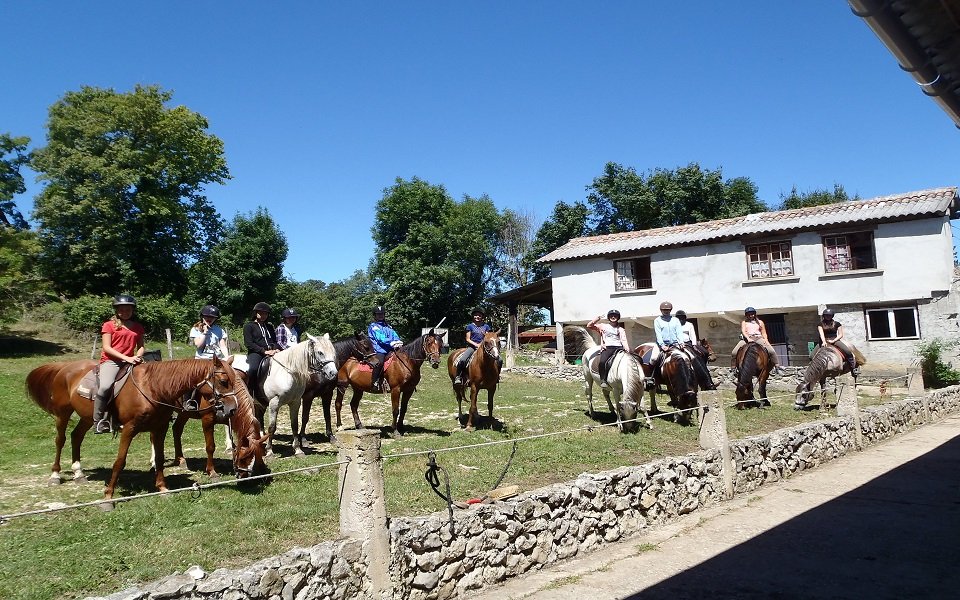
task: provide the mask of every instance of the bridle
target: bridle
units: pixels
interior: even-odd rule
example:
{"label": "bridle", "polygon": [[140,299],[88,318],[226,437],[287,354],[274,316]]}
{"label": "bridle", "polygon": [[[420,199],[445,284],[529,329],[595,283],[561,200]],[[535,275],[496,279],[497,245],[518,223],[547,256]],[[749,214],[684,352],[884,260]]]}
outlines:
{"label": "bridle", "polygon": [[[321,374],[324,367],[329,364],[335,364],[335,359],[330,359],[326,358],[320,359],[316,357],[314,350],[316,343],[312,338],[309,342],[308,363],[308,369],[311,374]],[[322,356],[327,357],[323,353]]]}

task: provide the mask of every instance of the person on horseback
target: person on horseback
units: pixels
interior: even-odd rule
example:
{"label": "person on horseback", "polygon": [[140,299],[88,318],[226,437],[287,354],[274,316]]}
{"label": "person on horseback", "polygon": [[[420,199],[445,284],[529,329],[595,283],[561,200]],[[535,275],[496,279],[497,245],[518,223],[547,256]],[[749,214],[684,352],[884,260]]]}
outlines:
{"label": "person on horseback", "polygon": [[94,399],[93,416],[94,434],[111,433],[110,418],[105,417],[107,400],[120,369],[125,364],[136,365],[142,363],[144,350],[143,339],[146,332],[141,324],[131,319],[137,302],[131,295],[122,294],[115,297],[113,301],[115,315],[101,326],[102,342],[102,350],[99,368],[99,385]]}
{"label": "person on horseback", "polygon": [[694,345],[698,343],[697,333],[694,324],[688,321],[685,311],[681,310],[677,310],[675,315],[681,326],[681,335],[680,340],[683,345]]}
{"label": "person on horseback", "polygon": [[276,339],[278,346],[281,350],[297,345],[303,335],[303,329],[298,323],[300,316],[296,309],[287,307],[281,312],[282,322],[276,327]]}
{"label": "person on horseback", "polygon": [[600,388],[609,389],[607,378],[609,370],[609,364],[615,354],[630,348],[627,337],[625,327],[620,320],[620,312],[614,308],[607,312],[608,323],[599,323],[603,316],[599,316],[587,323],[587,328],[597,331],[601,337],[601,351],[598,356],[597,363],[601,381]]}
{"label": "person on horseback", "polygon": [[[194,324],[189,333],[189,338],[196,348],[195,359],[213,359],[215,356],[225,360],[229,355],[227,340],[228,334],[217,322],[221,316],[219,309],[214,305],[205,305],[200,311],[200,321]],[[200,407],[193,393],[184,398],[183,407],[185,411],[195,411]]]}
{"label": "person on horseback", "polygon": [[374,371],[372,375],[372,386],[374,390],[384,391],[384,366],[387,354],[401,347],[403,343],[396,331],[385,321],[385,310],[383,306],[377,306],[372,310],[374,321],[368,325],[368,336],[372,342],[379,359],[374,367]]}
{"label": "person on horseback", "polygon": [[[662,359],[664,353],[675,347],[680,347],[683,334],[679,319],[672,317],[671,312],[674,306],[669,301],[665,301],[660,304],[661,315],[654,320],[653,327],[656,338],[656,344],[650,355],[650,364],[653,368],[654,376],[658,373]],[[655,385],[653,378],[648,378],[645,386],[651,390]]]}
{"label": "person on horseback", "polygon": [[856,375],[858,367],[856,358],[853,351],[847,342],[843,342],[843,331],[842,324],[834,319],[834,311],[830,309],[825,309],[822,313],[822,320],[818,327],[818,331],[822,346],[830,345],[839,350],[850,367],[851,372]]}
{"label": "person on horseback", "polygon": [[738,370],[737,359],[739,351],[749,342],[756,342],[765,348],[774,367],[772,373],[779,375],[783,374],[784,370],[779,364],[778,357],[767,336],[767,330],[762,320],[757,317],[757,310],[753,307],[747,307],[744,312],[745,317],[741,324],[741,338],[733,349],[731,355],[732,361],[731,365],[734,379],[738,377]]}
{"label": "person on horseback", "polygon": [[248,367],[247,380],[247,385],[252,397],[256,397],[257,380],[259,367],[264,357],[276,354],[280,349],[277,343],[273,325],[267,321],[271,312],[271,306],[264,302],[258,302],[253,308],[251,320],[245,324],[243,329],[244,343],[247,349],[247,363]]}
{"label": "person on horseback", "polygon": [[[465,340],[467,344],[466,348],[459,358],[456,365],[457,369],[457,374],[454,380],[454,384],[462,385],[466,383],[466,370],[473,355],[483,342],[485,334],[492,331],[492,327],[485,322],[485,314],[481,308],[476,308],[471,311],[472,322],[466,326]],[[502,359],[498,357],[498,363],[502,369]]]}

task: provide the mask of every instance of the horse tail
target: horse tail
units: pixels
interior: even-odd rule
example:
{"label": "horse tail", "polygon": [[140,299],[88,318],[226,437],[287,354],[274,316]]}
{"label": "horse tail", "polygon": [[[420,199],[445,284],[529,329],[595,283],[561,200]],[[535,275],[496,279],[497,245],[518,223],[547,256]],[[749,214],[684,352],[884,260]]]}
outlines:
{"label": "horse tail", "polygon": [[25,382],[26,392],[37,405],[50,414],[54,414],[54,407],[52,395],[52,388],[54,379],[65,363],[50,363],[38,367],[32,370],[28,375]]}
{"label": "horse tail", "polygon": [[589,349],[598,346],[598,344],[591,335],[588,330],[580,326],[568,326],[563,328],[563,339],[566,356],[573,359],[578,358]]}

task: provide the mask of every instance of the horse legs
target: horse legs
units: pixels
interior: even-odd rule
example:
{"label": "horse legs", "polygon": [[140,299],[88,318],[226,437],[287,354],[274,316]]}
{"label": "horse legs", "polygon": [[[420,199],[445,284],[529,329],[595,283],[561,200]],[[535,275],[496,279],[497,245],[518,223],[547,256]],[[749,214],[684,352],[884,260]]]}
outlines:
{"label": "horse legs", "polygon": [[[205,440],[205,448],[207,456],[206,473],[212,479],[219,479],[219,473],[216,472],[214,464],[214,456],[216,448],[215,443],[215,424],[213,414],[208,412],[201,419],[202,428]],[[184,466],[186,462],[184,458]]]}
{"label": "horse legs", "polygon": [[762,407],[771,405],[767,397],[767,393],[766,386],[769,375],[769,372],[765,373],[761,373],[758,378],[758,385],[759,395],[758,406],[762,408]]}
{"label": "horse legs", "polygon": [[[102,509],[109,512],[115,506],[111,501],[121,471],[125,468],[127,456],[131,442],[136,432],[133,424],[122,429],[117,457],[113,465],[110,480],[105,488]],[[156,480],[159,491],[166,491],[165,483],[162,475],[163,471],[162,457],[163,453],[162,438],[155,433],[151,437],[153,445],[153,452],[158,462],[156,471],[157,475]],[[163,483],[163,489],[158,486]]]}
{"label": "horse legs", "polygon": [[496,385],[494,383],[493,387],[487,388],[488,398],[488,417],[492,422],[493,418],[494,397],[496,389]]}
{"label": "horse legs", "polygon": [[472,382],[470,388],[470,402],[468,416],[465,426],[465,430],[469,431],[473,431],[474,429],[473,423],[474,415],[477,415],[477,419],[479,423],[479,418],[477,406],[477,398],[479,390],[476,382]]}
{"label": "horse legs", "polygon": [[[399,388],[392,388],[392,401],[394,412],[394,430],[393,437],[397,438],[404,435],[404,426],[403,421],[408,405],[409,398],[412,396],[413,390],[400,392]],[[397,407],[399,401],[399,411]],[[475,406],[475,398],[474,403]]]}
{"label": "horse legs", "polygon": [[293,436],[293,451],[295,456],[303,456],[302,444],[299,431],[298,415],[300,410],[300,401],[294,400],[289,406],[291,424],[291,428]]}
{"label": "horse legs", "polygon": [[613,398],[615,405],[611,403],[610,392],[609,390],[603,390],[604,395],[616,419],[618,429],[620,433],[624,433],[624,425],[621,416],[619,407],[620,403],[620,393],[614,389],[613,392]]}
{"label": "horse legs", "polygon": [[303,447],[305,440],[306,430],[313,401],[315,396],[312,394],[305,394],[301,399],[301,422],[298,434],[301,439],[300,440],[301,447]]}
{"label": "horse legs", "polygon": [[[359,389],[355,389],[351,399],[350,406],[351,412],[354,420],[355,428],[358,430],[363,428],[362,422],[361,422],[358,410],[363,391]],[[338,405],[338,426],[340,425],[339,410],[339,402]]]}
{"label": "horse legs", "polygon": [[[187,462],[184,455],[182,447],[182,436],[188,417],[182,412],[180,412],[174,422],[172,427],[174,446],[174,455],[173,464],[184,468],[188,468]],[[152,455],[152,466],[156,466],[157,457]],[[206,429],[204,426],[204,433],[206,437]]]}
{"label": "horse legs", "polygon": [[[93,425],[92,419],[81,418],[71,433],[72,460],[73,482],[82,484],[88,482],[82,470],[80,459],[80,448],[83,440],[87,432]],[[59,452],[57,466],[59,471]]]}
{"label": "horse legs", "polygon": [[276,432],[279,407],[279,398],[275,397],[270,400],[267,411],[269,415],[268,439],[267,439],[265,452],[267,456],[273,456],[272,442]]}
{"label": "horse legs", "polygon": [[[338,387],[335,405],[336,413],[336,427],[338,431],[342,427],[341,414],[342,406],[343,402],[343,398],[345,394],[345,388]],[[356,391],[354,391],[354,395],[356,395]],[[329,434],[329,428],[328,431]]]}
{"label": "horse legs", "polygon": [[325,431],[328,441],[332,442],[333,436],[331,425],[331,403],[333,396],[333,390],[328,390],[320,393],[325,424]]}
{"label": "horse legs", "polygon": [[61,460],[62,450],[66,440],[66,428],[69,423],[70,415],[57,414],[56,419],[55,454],[55,459],[51,469],[48,485],[59,485],[61,482]]}

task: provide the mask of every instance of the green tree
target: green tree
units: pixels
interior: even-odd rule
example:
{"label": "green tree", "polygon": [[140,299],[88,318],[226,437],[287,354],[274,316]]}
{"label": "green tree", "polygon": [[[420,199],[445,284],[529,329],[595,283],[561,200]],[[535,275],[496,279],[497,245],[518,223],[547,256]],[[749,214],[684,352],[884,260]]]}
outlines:
{"label": "green tree", "polygon": [[547,265],[536,263],[537,259],[560,247],[572,239],[583,236],[588,234],[588,222],[589,210],[583,202],[576,202],[571,205],[559,200],[554,207],[551,216],[542,223],[535,236],[526,258],[527,263],[531,270],[532,280],[537,280],[550,276],[550,271]]}
{"label": "green tree", "polygon": [[204,255],[207,247],[220,233],[221,219],[203,194],[205,184],[224,182],[229,176],[221,140],[207,132],[208,122],[204,117],[182,106],[168,107],[173,94],[154,86],[138,86],[130,93],[118,93],[111,89],[88,87],[66,94],[49,109],[47,145],[35,151],[32,166],[46,186],[36,198],[34,216],[39,225],[42,268],[64,294],[73,295],[84,293],[114,294],[118,289],[138,293],[181,293],[185,290],[187,265]]}
{"label": "green tree", "polygon": [[0,226],[11,226],[19,230],[27,229],[28,225],[13,201],[14,196],[26,191],[24,180],[20,172],[20,168],[28,164],[32,155],[26,150],[30,141],[28,137],[13,137],[8,134],[0,134]]}
{"label": "green tree", "polygon": [[376,297],[383,290],[378,289],[375,282],[364,271],[356,271],[351,277],[343,281],[329,284],[314,279],[303,282],[285,281],[278,286],[277,293],[278,311],[282,305],[294,307],[302,314],[301,323],[311,333],[317,335],[329,333],[332,339],[342,339],[352,335],[357,331],[364,331],[370,319],[370,313]]}
{"label": "green tree", "polygon": [[271,302],[275,299],[277,286],[283,281],[283,264],[288,254],[288,245],[284,235],[266,209],[262,207],[247,215],[236,215],[219,240],[211,246],[207,254],[189,269],[190,302],[198,308],[206,304],[216,304],[224,315],[229,315],[236,324],[247,319],[253,306],[259,301]]}
{"label": "green tree", "polygon": [[793,186],[790,193],[785,196],[781,194],[781,203],[776,210],[782,210],[802,208],[830,204],[855,200],[860,200],[857,194],[851,199],[841,184],[834,184],[833,190],[817,189],[807,192],[798,192],[797,187]]}
{"label": "green tree", "polygon": [[41,304],[50,299],[50,283],[40,274],[36,265],[36,259],[39,254],[39,247],[35,232],[28,230],[18,230],[13,227],[0,225],[0,322],[12,322],[27,308]]}
{"label": "green tree", "polygon": [[594,179],[588,189],[587,201],[592,207],[591,234],[602,234],[658,228],[734,217],[767,210],[766,206],[758,199],[756,186],[747,178],[723,179],[722,170],[703,170],[697,162],[672,170],[658,168],[645,174],[638,174],[635,169],[610,162],[606,164],[602,175]]}

